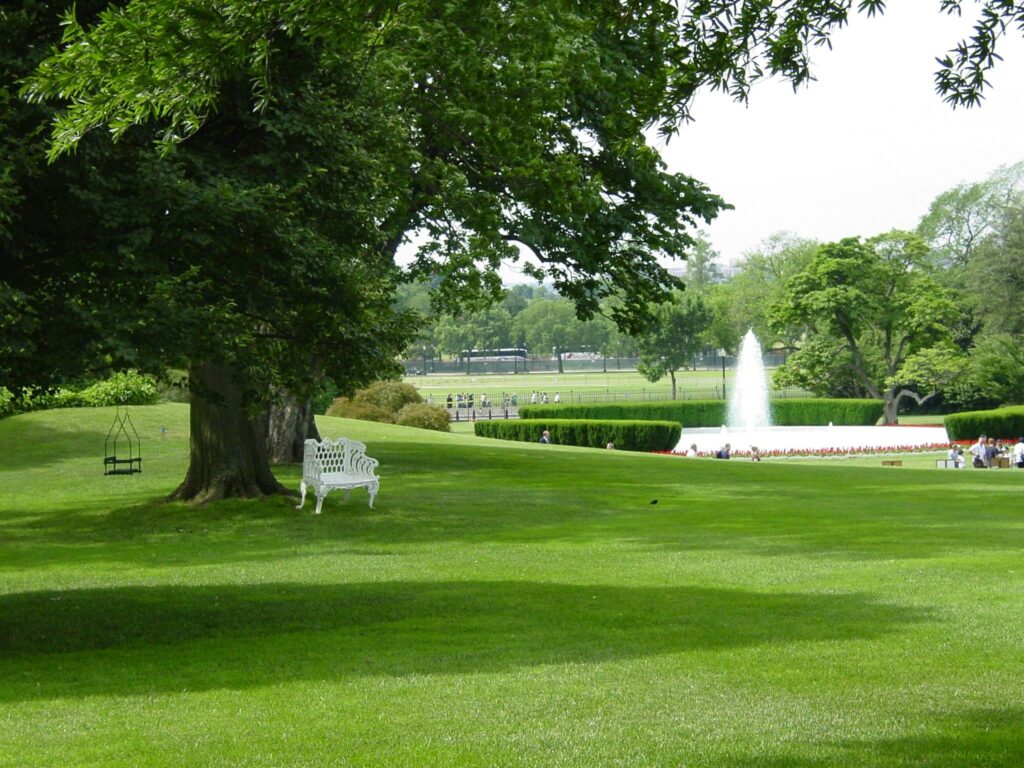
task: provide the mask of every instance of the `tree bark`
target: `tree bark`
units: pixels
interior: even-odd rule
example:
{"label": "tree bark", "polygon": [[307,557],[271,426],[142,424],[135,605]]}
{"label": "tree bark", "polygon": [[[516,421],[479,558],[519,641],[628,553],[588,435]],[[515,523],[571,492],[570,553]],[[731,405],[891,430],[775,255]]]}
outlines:
{"label": "tree bark", "polygon": [[899,401],[891,391],[886,391],[883,403],[883,421],[885,425],[893,425],[898,423],[898,415]]}
{"label": "tree bark", "polygon": [[897,424],[899,405],[903,397],[910,397],[920,406],[936,395],[937,390],[923,396],[912,390],[906,389],[896,392],[895,388],[890,388],[885,394],[883,417],[885,424]]}
{"label": "tree bark", "polygon": [[272,406],[266,420],[266,449],[269,460],[274,463],[292,463],[301,462],[303,458],[304,444],[305,439],[321,439],[315,423],[313,405],[311,399],[301,402],[289,393],[283,393],[280,404]]}
{"label": "tree bark", "polygon": [[201,504],[229,497],[259,497],[267,495],[289,493],[272,475],[265,447],[266,430],[260,428],[261,419],[252,417],[243,404],[242,391],[229,365],[210,363],[191,366],[189,373],[192,388],[190,412],[190,455],[188,472],[182,484],[171,494],[170,499],[187,501]]}

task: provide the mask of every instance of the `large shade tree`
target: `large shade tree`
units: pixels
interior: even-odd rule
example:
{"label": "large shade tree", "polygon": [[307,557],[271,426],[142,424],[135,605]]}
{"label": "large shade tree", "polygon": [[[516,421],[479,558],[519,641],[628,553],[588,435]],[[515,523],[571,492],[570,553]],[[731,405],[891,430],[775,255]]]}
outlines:
{"label": "large shade tree", "polygon": [[[270,402],[309,394],[324,376],[343,386],[390,369],[408,324],[390,308],[396,272],[389,259],[366,259],[365,245],[375,197],[362,149],[340,131],[361,111],[348,83],[307,65],[308,53],[297,39],[275,72],[275,88],[288,108],[275,104],[255,115],[250,108],[247,87],[228,84],[203,133],[169,156],[157,157],[144,131],[133,132],[116,145],[98,131],[82,139],[75,155],[47,167],[43,131],[50,115],[40,105],[25,105],[14,116],[19,143],[12,175],[19,193],[2,259],[5,291],[18,305],[6,318],[4,337],[20,340],[3,350],[4,381],[39,385],[113,366],[158,369],[172,364],[188,367],[192,395],[189,473],[174,496],[201,500],[282,490],[270,472],[264,443]],[[7,51],[22,46],[25,63],[48,33],[57,36],[60,18],[43,4],[28,4],[22,14],[7,13],[25,36],[5,38]],[[347,165],[354,169],[343,178],[324,169]],[[343,349],[346,355],[323,354],[324,349]]]}
{"label": "large shade tree", "polygon": [[687,292],[675,294],[673,301],[665,303],[655,309],[655,320],[649,329],[638,338],[639,360],[637,370],[649,381],[656,382],[668,375],[671,382],[673,401],[677,394],[677,383],[676,372],[687,367],[699,352],[704,344],[706,332],[711,324],[713,315],[703,298],[699,295]]}
{"label": "large shade tree", "polygon": [[[959,311],[949,294],[928,270],[928,248],[917,235],[894,231],[865,242],[856,237],[824,245],[815,252],[807,269],[788,280],[786,295],[773,307],[776,322],[781,326],[799,322],[807,326],[809,338],[775,374],[776,384],[804,386],[821,393],[864,395],[884,400],[885,423],[896,423],[901,400],[908,396],[920,402],[940,390],[941,370],[957,371],[961,363],[957,351],[949,345],[949,327]],[[928,391],[921,393],[913,385],[927,385]],[[837,392],[835,388],[846,386],[848,391]]]}
{"label": "large shade tree", "polygon": [[[403,325],[376,300],[392,291],[394,253],[409,232],[428,234],[411,274],[438,279],[437,303],[455,304],[469,294],[499,290],[498,265],[524,247],[585,318],[606,302],[622,327],[639,328],[650,301],[664,299],[673,283],[657,259],[684,254],[695,222],[712,218],[724,204],[695,179],[667,172],[645,137],[652,126],[671,134],[699,88],[711,84],[742,98],[753,80],[775,72],[798,84],[810,77],[808,53],[847,19],[850,1],[699,0],[681,11],[675,3],[622,0],[509,2],[496,0],[326,3],[310,0],[133,0],[93,18],[67,19],[62,47],[28,84],[27,97],[62,104],[54,129],[53,157],[86,143],[95,127],[142,148],[154,139],[165,153],[153,176],[179,197],[161,220],[158,202],[142,217],[102,205],[102,227],[110,240],[81,258],[66,258],[73,248],[52,253],[44,270],[16,237],[4,261],[3,302],[33,319],[39,293],[56,298],[48,310],[114,315],[121,330],[103,345],[109,363],[145,357],[187,358],[194,384],[192,460],[180,497],[202,499],[275,490],[254,440],[252,409],[279,383],[301,392],[326,373],[359,372],[397,346]],[[954,104],[977,102],[1002,26],[1024,16],[1024,8],[988,0],[972,41],[943,60],[937,83]],[[17,325],[28,349],[47,333],[36,319]],[[124,292],[108,290],[108,278],[128,264]],[[28,367],[24,356],[4,369],[16,383]],[[863,0],[861,10],[880,10],[881,0]],[[16,198],[5,179],[0,196]],[[121,295],[146,297],[122,305]]]}

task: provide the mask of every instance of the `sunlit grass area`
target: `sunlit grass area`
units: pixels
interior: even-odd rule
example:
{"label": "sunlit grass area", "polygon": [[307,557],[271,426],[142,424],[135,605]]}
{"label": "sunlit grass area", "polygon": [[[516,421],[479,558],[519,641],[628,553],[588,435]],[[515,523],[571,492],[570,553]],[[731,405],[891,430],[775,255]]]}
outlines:
{"label": "sunlit grass area", "polygon": [[[223,502],[199,508],[161,501],[185,474],[187,407],[162,405],[130,411],[143,441],[143,475],[103,478],[101,459],[111,409],[38,412],[0,421],[0,766],[799,766],[1018,766],[1024,763],[1024,471],[941,471],[819,462],[698,460],[495,441],[334,419],[320,420],[324,435],[360,438],[381,464],[382,489],[371,511],[363,491],[328,496],[319,518],[287,498]],[[298,486],[298,466],[277,470],[285,484]]]}
{"label": "sunlit grass area", "polygon": [[[430,396],[437,402],[441,401],[449,394],[472,392],[475,396],[485,393],[495,402],[499,402],[503,393],[516,393],[520,400],[534,391],[547,392],[552,398],[556,391],[567,397],[570,392],[589,393],[615,393],[644,390],[666,393],[671,391],[671,382],[668,376],[653,384],[634,370],[613,371],[569,371],[565,373],[487,374],[408,376],[404,380],[416,386],[424,397]],[[677,372],[677,385],[681,388],[711,389],[722,385],[722,371],[702,370]],[[726,386],[731,385],[734,373],[731,369],[726,375]]]}

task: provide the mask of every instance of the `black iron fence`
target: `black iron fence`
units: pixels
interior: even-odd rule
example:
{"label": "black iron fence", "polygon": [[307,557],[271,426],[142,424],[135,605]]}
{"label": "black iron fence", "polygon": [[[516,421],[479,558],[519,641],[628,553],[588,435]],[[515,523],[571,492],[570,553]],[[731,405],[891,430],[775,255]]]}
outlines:
{"label": "black iron fence", "polygon": [[[489,374],[549,373],[559,372],[558,359],[536,358],[524,360],[490,361],[459,359],[448,360],[434,359],[425,356],[420,359],[410,359],[404,363],[406,374],[410,376],[430,374],[468,374],[472,375]],[[563,357],[561,370],[573,372],[587,371],[600,372],[635,370],[639,358],[628,356],[624,357],[592,355],[586,357]],[[732,356],[707,355],[695,357],[690,366],[692,370],[711,370],[734,369],[737,359]],[[785,362],[785,354],[769,354],[764,356],[764,366],[777,367]]]}

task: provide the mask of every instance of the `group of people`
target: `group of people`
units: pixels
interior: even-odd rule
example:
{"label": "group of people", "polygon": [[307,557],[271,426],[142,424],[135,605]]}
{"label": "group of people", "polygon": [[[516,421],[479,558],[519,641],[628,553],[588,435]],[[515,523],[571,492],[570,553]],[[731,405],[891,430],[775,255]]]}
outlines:
{"label": "group of people", "polygon": [[[990,468],[999,466],[999,459],[1007,459],[1011,465],[1024,469],[1024,436],[1018,438],[1016,444],[1005,443],[1001,440],[981,435],[978,439],[970,448],[972,466],[976,468]],[[963,451],[959,446],[953,444],[950,449],[948,459],[953,462],[956,468],[960,468],[964,463]]]}
{"label": "group of people", "polygon": [[[716,459],[730,459],[732,455],[731,443],[726,443],[712,455]],[[761,453],[757,446],[751,446],[749,457],[751,461],[761,461]],[[699,456],[697,444],[693,443],[685,453],[685,457],[694,458]]]}
{"label": "group of people", "polygon": [[[473,409],[476,403],[482,409],[491,408],[494,404],[490,397],[487,393],[480,394],[478,398],[472,393],[460,393],[453,395],[449,393],[445,400],[446,406],[449,410],[454,407],[458,409],[464,408]],[[511,407],[514,408],[518,406],[518,398],[516,393],[502,393],[502,406],[507,409]]]}
{"label": "group of people", "polygon": [[[530,405],[539,404],[548,404],[550,401],[547,392],[539,392],[535,390],[531,393],[530,400]],[[554,395],[553,401],[556,405],[561,402],[560,393],[556,392]]]}
{"label": "group of people", "polygon": [[[473,393],[458,393],[453,396],[450,392],[445,399],[446,408],[450,410],[454,407],[458,409],[466,408],[473,409],[478,402],[480,408],[486,409],[492,406],[492,402],[486,393],[480,394],[478,399]],[[506,406],[508,405],[508,401],[506,397]]]}

